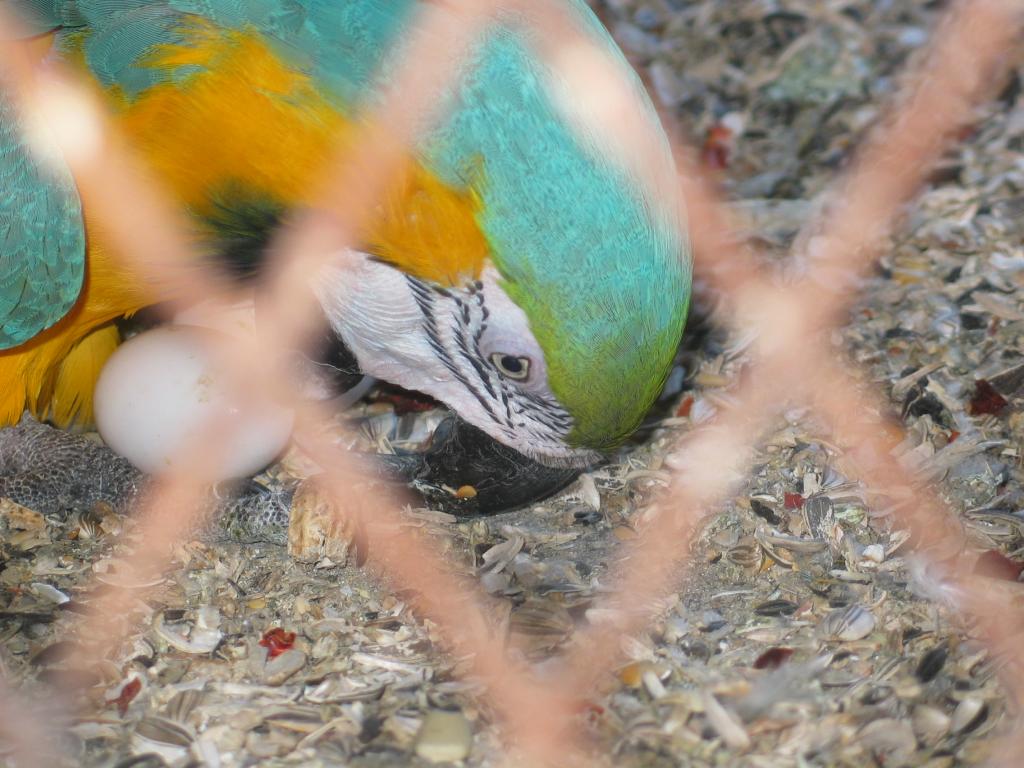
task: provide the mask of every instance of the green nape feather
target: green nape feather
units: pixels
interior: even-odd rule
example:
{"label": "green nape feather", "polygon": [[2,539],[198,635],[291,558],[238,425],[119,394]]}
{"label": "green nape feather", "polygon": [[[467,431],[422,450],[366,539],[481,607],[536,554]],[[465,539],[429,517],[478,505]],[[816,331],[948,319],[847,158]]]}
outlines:
{"label": "green nape feather", "polygon": [[20,119],[12,105],[0,95],[0,350],[19,345],[60,320],[74,304],[80,292],[84,273],[85,236],[81,209],[74,183],[60,156],[52,152],[44,159],[33,153],[22,138]]}
{"label": "green nape feather", "polygon": [[229,182],[212,195],[210,212],[198,218],[209,235],[205,243],[212,262],[227,268],[231,275],[242,280],[257,278],[261,273],[273,235],[282,222],[285,214],[285,208],[278,202],[257,191],[245,189],[241,185]]}

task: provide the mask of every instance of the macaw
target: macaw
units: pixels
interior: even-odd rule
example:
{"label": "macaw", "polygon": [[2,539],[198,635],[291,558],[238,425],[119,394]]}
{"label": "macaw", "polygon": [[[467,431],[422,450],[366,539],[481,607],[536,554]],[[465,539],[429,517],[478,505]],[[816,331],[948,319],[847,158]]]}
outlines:
{"label": "macaw", "polygon": [[[573,115],[571,87],[539,59],[515,13],[507,12],[473,46],[454,83],[441,95],[445,114],[418,139],[402,177],[389,187],[354,252],[355,272],[327,272],[311,286],[332,329],[363,373],[433,397],[498,442],[545,465],[582,465],[615,447],[635,430],[663,386],[682,333],[690,290],[690,252],[679,225],[673,184],[643,184],[627,165],[613,160],[602,144],[608,132]],[[419,1],[398,0],[13,0],[52,58],[82,69],[104,94],[118,127],[196,224],[207,252],[245,260],[261,249],[274,226],[313,201],[318,174],[392,74]],[[90,420],[92,389],[102,364],[119,342],[114,320],[161,300],[160,292],[115,259],[67,171],[34,157],[9,104],[0,98],[0,223],[0,425],[16,423],[25,409],[59,424]],[[637,93],[641,109],[631,118],[656,127],[658,118],[621,53],[582,0],[568,3],[580,30],[604,50]],[[666,179],[675,175],[668,141],[657,127]]]}

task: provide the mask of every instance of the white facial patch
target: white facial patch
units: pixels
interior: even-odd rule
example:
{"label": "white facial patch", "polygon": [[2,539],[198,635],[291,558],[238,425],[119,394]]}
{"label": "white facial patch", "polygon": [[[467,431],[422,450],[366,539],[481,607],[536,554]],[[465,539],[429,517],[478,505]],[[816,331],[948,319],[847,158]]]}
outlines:
{"label": "white facial patch", "polygon": [[441,289],[410,277],[397,269],[360,252],[339,256],[339,266],[325,270],[314,289],[333,327],[356,358],[363,373],[430,396],[446,404],[465,419],[503,443],[542,462],[562,464],[590,461],[595,454],[568,446],[565,441],[573,421],[550,390],[542,350],[530,330],[527,317],[499,285],[500,277],[494,268],[485,269],[480,280],[458,288]]}

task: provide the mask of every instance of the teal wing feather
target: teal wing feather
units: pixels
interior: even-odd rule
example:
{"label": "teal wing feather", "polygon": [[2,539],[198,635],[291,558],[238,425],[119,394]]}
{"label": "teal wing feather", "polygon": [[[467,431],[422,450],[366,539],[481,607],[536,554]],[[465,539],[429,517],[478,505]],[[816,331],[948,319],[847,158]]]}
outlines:
{"label": "teal wing feather", "polygon": [[43,160],[34,155],[21,137],[19,119],[11,105],[0,97],[0,350],[17,346],[60,320],[74,304],[81,289],[84,271],[85,237],[80,201],[70,173],[58,158]]}

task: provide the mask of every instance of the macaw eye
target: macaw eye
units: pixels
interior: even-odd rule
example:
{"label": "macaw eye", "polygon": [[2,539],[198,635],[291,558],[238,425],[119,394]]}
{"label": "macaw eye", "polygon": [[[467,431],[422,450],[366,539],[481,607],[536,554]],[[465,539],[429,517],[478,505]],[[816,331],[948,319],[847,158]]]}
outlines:
{"label": "macaw eye", "polygon": [[517,381],[523,381],[528,378],[530,370],[530,358],[496,352],[491,354],[490,359],[493,364],[499,371],[503,375],[510,379]]}

